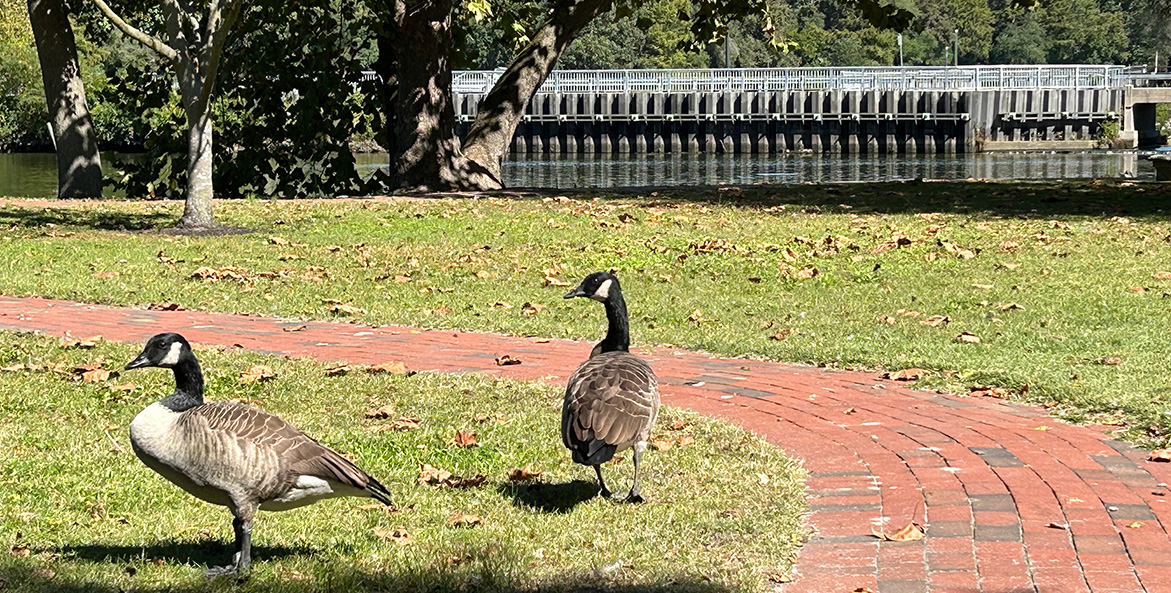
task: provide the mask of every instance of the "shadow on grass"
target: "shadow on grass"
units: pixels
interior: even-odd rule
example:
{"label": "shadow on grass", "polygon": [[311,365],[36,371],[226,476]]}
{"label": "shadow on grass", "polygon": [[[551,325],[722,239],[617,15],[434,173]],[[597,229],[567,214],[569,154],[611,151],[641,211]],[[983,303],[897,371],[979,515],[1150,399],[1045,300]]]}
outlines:
{"label": "shadow on grass", "polygon": [[[94,562],[123,563],[144,559],[155,560],[171,563],[206,565],[219,565],[226,564],[231,560],[234,550],[232,542],[211,541],[204,543],[183,542],[170,543],[164,542],[143,546],[113,545],[94,545],[64,546],[58,549],[45,551],[58,552],[66,557]],[[253,546],[253,558],[261,561],[299,555],[310,556],[316,552],[312,547],[300,546],[292,548],[285,546]]]}
{"label": "shadow on grass", "polygon": [[498,490],[502,495],[511,497],[515,506],[534,509],[546,513],[567,513],[579,504],[598,496],[599,485],[591,481],[575,480],[567,483],[553,484],[538,483],[526,484],[507,483],[499,485]]}
{"label": "shadow on grass", "polygon": [[1138,216],[1171,220],[1171,184],[1106,180],[1072,180],[1068,181],[931,182],[917,181],[820,185],[773,185],[707,186],[581,190],[562,190],[556,193],[580,198],[600,196],[624,199],[645,198],[648,205],[683,201],[765,207],[784,206],[788,212],[828,213],[837,212],[888,214],[934,212],[989,215],[1028,218],[1046,218],[1067,215],[1098,216]]}
{"label": "shadow on grass", "polygon": [[176,219],[173,214],[162,212],[123,212],[105,211],[98,208],[63,207],[59,208],[8,207],[0,209],[0,227],[12,227],[30,229],[52,225],[61,227],[102,230],[138,231],[163,229],[174,225]]}
{"label": "shadow on grass", "polygon": [[59,558],[46,562],[34,557],[0,559],[0,587],[6,593],[190,593],[209,591],[305,593],[329,592],[464,593],[471,591],[490,593],[571,593],[601,591],[613,593],[737,593],[740,588],[713,582],[703,575],[667,569],[654,579],[632,575],[618,562],[592,570],[571,570],[534,577],[530,568],[531,558],[521,558],[504,544],[493,544],[486,547],[467,550],[454,556],[444,554],[423,566],[401,566],[391,559],[385,564],[364,560],[355,564],[347,558],[322,558],[293,570],[272,569],[264,565],[265,555],[253,564],[252,576],[242,583],[228,576],[209,581],[201,576],[202,570],[192,569],[189,576],[167,577],[164,582],[156,583],[114,559],[78,565],[75,558]]}

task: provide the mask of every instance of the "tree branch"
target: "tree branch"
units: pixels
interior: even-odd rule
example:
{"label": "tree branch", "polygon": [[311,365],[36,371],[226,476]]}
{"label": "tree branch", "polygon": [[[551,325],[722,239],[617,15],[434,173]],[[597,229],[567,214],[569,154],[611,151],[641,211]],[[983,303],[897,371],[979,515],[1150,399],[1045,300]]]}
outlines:
{"label": "tree branch", "polygon": [[212,91],[218,74],[218,70],[227,36],[237,21],[242,7],[242,0],[231,0],[231,4],[227,8],[227,15],[223,17],[223,8],[217,0],[213,0],[212,8],[215,11],[208,14],[206,40],[200,54],[201,63],[206,67],[205,73],[206,81],[198,99],[201,103],[209,100]]}
{"label": "tree branch", "polygon": [[134,27],[125,21],[114,12],[104,0],[92,0],[106,17],[122,32],[157,53],[161,56],[173,61],[177,60],[178,54],[175,50],[157,38],[146,33]]}

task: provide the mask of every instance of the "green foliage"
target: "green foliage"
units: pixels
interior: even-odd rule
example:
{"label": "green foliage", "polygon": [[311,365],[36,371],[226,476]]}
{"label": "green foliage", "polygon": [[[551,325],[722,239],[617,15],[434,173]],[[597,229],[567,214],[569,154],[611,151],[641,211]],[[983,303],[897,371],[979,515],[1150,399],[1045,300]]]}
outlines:
{"label": "green foliage", "polygon": [[26,6],[24,0],[0,0],[0,150],[41,145],[47,145],[50,141],[45,124],[48,119],[40,70]]}

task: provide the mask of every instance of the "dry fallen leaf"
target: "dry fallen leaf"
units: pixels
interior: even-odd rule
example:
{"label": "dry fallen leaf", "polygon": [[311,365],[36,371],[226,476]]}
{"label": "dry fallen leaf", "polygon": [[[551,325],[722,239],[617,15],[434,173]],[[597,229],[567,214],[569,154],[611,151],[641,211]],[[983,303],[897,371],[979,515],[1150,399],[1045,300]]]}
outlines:
{"label": "dry fallen leaf", "polygon": [[81,339],[75,339],[67,335],[60,339],[59,346],[63,348],[69,348],[74,347],[88,349],[96,347],[98,343],[103,342],[103,337],[100,335],[96,335],[89,338]]}
{"label": "dry fallen leaf", "polygon": [[699,309],[695,309],[690,312],[687,318],[688,321],[693,323],[698,324],[703,321],[703,312]]}
{"label": "dry fallen leaf", "polygon": [[111,391],[120,392],[132,392],[136,387],[135,383],[130,382],[119,384],[110,386]]}
{"label": "dry fallen leaf", "polygon": [[815,267],[811,266],[805,266],[796,272],[796,277],[803,280],[812,279],[820,274],[819,270]]}
{"label": "dry fallen leaf", "polygon": [[902,309],[898,309],[895,314],[905,317],[917,317],[921,315],[921,313],[915,310]]}
{"label": "dry fallen leaf", "polygon": [[479,423],[483,423],[491,421],[497,423],[503,422],[507,420],[507,416],[502,413],[498,412],[490,416],[486,414],[479,414],[474,417],[475,421]]}
{"label": "dry fallen leaf", "polygon": [[289,240],[282,237],[276,236],[270,236],[268,240],[270,244],[281,246],[286,246],[290,244]]}
{"label": "dry fallen leaf", "polygon": [[1143,522],[1139,521],[1132,521],[1126,525],[1127,528],[1132,529],[1137,529],[1142,527],[1143,526]]}
{"label": "dry fallen leaf", "polygon": [[1158,450],[1154,450],[1149,453],[1148,461],[1159,462],[1171,462],[1171,449],[1160,449]]}
{"label": "dry fallen leaf", "polygon": [[171,311],[184,310],[181,306],[177,304],[172,302],[165,301],[159,303],[148,306],[148,309],[153,310],[167,311]]}
{"label": "dry fallen leaf", "polygon": [[936,327],[946,324],[950,321],[949,317],[942,315],[933,315],[919,322],[920,324],[925,326]]}
{"label": "dry fallen leaf", "polygon": [[460,448],[468,448],[478,446],[477,438],[475,432],[461,431],[457,431],[449,442],[449,445]]}
{"label": "dry fallen leaf", "polygon": [[1159,280],[1171,280],[1171,271],[1159,271],[1152,274],[1153,278]]}
{"label": "dry fallen leaf", "polygon": [[352,370],[352,367],[349,365],[343,364],[329,367],[324,370],[324,374],[327,376],[339,376],[344,375]]}
{"label": "dry fallen leaf", "polygon": [[658,451],[664,451],[670,449],[674,444],[674,440],[667,438],[665,439],[656,439],[651,441],[650,444],[651,448]]}
{"label": "dry fallen leaf", "polygon": [[447,522],[447,526],[465,527],[469,527],[483,523],[480,516],[472,514],[457,513],[450,516]]}
{"label": "dry fallen leaf", "polygon": [[423,485],[439,485],[451,478],[452,474],[447,471],[422,462],[419,476],[416,481]]}
{"label": "dry fallen leaf", "polygon": [[356,315],[362,313],[362,309],[349,304],[346,304],[333,304],[328,307],[328,311],[342,315]]}
{"label": "dry fallen leaf", "polygon": [[1095,361],[1100,364],[1105,365],[1119,365],[1123,363],[1123,358],[1116,356],[1104,356]]}
{"label": "dry fallen leaf", "polygon": [[971,287],[981,290],[990,290],[994,288],[994,285],[990,284],[986,284],[974,283]]}
{"label": "dry fallen leaf", "polygon": [[480,474],[471,477],[453,476],[443,482],[443,486],[466,489],[473,488],[481,485],[486,481],[486,477]]}
{"label": "dry fallen leaf", "polygon": [[1051,427],[1047,425],[1040,425],[1033,428],[1034,431],[1047,431],[1051,429]]}
{"label": "dry fallen leaf", "polygon": [[496,366],[501,366],[518,365],[522,363],[522,361],[510,355],[503,355],[495,359]]}
{"label": "dry fallen leaf", "polygon": [[414,537],[405,529],[401,528],[389,529],[374,527],[373,530],[374,535],[382,539],[386,539],[392,541],[400,546],[409,546],[415,543]]}
{"label": "dry fallen leaf", "polygon": [[374,419],[388,418],[395,414],[393,405],[387,404],[370,410],[365,412],[365,417]]}
{"label": "dry fallen leaf", "polygon": [[896,318],[888,315],[885,315],[879,318],[880,323],[888,324],[893,325],[898,322]]}
{"label": "dry fallen leaf", "polygon": [[897,381],[916,381],[921,379],[929,372],[924,369],[920,368],[910,368],[886,373],[886,378]]}
{"label": "dry fallen leaf", "polygon": [[95,278],[104,279],[109,279],[117,277],[120,275],[119,272],[113,271],[108,271],[104,272],[97,272],[91,275]]}
{"label": "dry fallen leaf", "polygon": [[297,332],[304,331],[308,329],[307,325],[302,324],[296,326],[290,327],[286,327],[282,328],[284,332]]}
{"label": "dry fallen leaf", "polygon": [[911,522],[902,528],[892,533],[889,533],[872,528],[872,534],[880,539],[887,541],[903,542],[916,541],[923,539],[924,533],[922,526],[914,522]]}
{"label": "dry fallen leaf", "polygon": [[529,302],[525,302],[521,308],[521,314],[525,317],[531,317],[536,315],[547,306],[540,304],[533,304]]}
{"label": "dry fallen leaf", "polygon": [[1015,252],[1019,247],[1019,243],[1015,241],[1004,241],[1000,243],[1001,249],[1008,252]]}
{"label": "dry fallen leaf", "polygon": [[843,412],[844,414],[849,415],[856,413],[856,409],[853,407],[852,407],[845,409]]}
{"label": "dry fallen leaf", "polygon": [[240,375],[239,382],[249,384],[269,381],[275,379],[275,375],[270,367],[263,365],[256,365]]}
{"label": "dry fallen leaf", "polygon": [[1010,397],[1011,394],[1003,388],[990,386],[977,386],[971,388],[967,395],[974,397],[992,397],[1004,399]]}
{"label": "dry fallen leaf", "polygon": [[781,570],[775,572],[769,576],[769,581],[782,584],[792,582],[793,579],[790,572]]}
{"label": "dry fallen leaf", "polygon": [[108,380],[112,374],[110,370],[102,369],[101,368],[83,372],[81,375],[82,382],[90,383],[91,382],[102,382]]}
{"label": "dry fallen leaf", "polygon": [[687,427],[690,423],[683,419],[677,419],[668,427],[670,430],[677,431],[682,430]]}
{"label": "dry fallen leaf", "polygon": [[680,448],[688,446],[694,443],[694,438],[690,435],[684,435],[675,440],[675,445]]}
{"label": "dry fallen leaf", "polygon": [[962,332],[954,338],[958,341],[966,343],[980,343],[981,339],[976,335],[969,332]]}
{"label": "dry fallen leaf", "polygon": [[1024,310],[1025,307],[1017,303],[1007,303],[1000,306],[999,308],[1001,311],[1020,310]]}
{"label": "dry fallen leaf", "polygon": [[526,465],[525,467],[512,470],[508,475],[508,479],[513,482],[522,482],[531,481],[537,479],[541,476],[542,472],[543,471],[534,469],[531,465]]}
{"label": "dry fallen leaf", "polygon": [[1129,288],[1129,291],[1137,293],[1143,293],[1147,292],[1147,288],[1146,288],[1142,286],[1134,286]]}

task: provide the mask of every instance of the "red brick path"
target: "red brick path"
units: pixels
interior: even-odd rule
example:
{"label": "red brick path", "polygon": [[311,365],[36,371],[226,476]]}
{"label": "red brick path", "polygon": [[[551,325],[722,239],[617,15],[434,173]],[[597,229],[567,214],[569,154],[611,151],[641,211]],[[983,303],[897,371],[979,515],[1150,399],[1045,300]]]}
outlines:
{"label": "red brick path", "polygon": [[[718,359],[681,350],[644,351],[663,382],[666,403],[726,418],[752,430],[803,461],[810,474],[808,484],[815,537],[801,551],[795,580],[785,592],[834,593],[866,587],[878,593],[931,592],[1171,592],[1171,496],[1164,482],[1171,481],[1171,464],[1146,463],[1144,454],[1094,428],[1063,425],[1040,411],[989,399],[956,397],[913,391],[869,373],[833,371],[757,361]],[[308,355],[323,360],[371,363],[400,360],[413,369],[441,372],[481,372],[561,384],[589,351],[590,344],[484,334],[316,322],[300,333],[281,330],[296,323],[269,318],[181,311],[165,312],[103,307],[60,301],[0,297],[0,329],[29,330],[139,342],[160,331],[178,331],[197,342],[231,345],[282,355]],[[872,525],[893,531],[911,521],[926,525],[926,538],[916,542],[881,542],[871,534]],[[524,361],[520,366],[497,367],[494,358],[507,353]]]}

